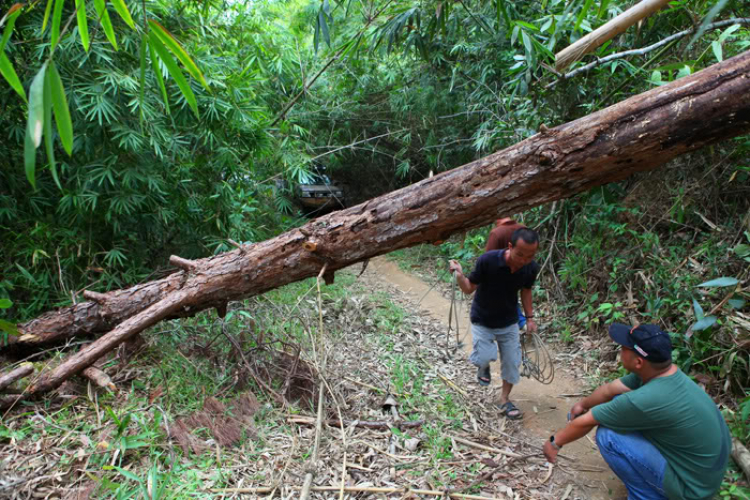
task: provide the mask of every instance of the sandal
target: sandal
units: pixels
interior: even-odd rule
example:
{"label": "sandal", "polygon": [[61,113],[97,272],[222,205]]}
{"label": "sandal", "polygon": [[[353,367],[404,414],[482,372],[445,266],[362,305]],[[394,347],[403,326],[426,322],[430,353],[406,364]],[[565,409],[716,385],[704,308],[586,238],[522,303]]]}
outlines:
{"label": "sandal", "polygon": [[490,366],[484,367],[478,367],[477,378],[478,382],[480,386],[487,386],[491,384],[491,379]]}
{"label": "sandal", "polygon": [[520,409],[518,409],[510,400],[500,407],[502,411],[508,419],[513,420],[519,420],[523,418],[523,415]]}

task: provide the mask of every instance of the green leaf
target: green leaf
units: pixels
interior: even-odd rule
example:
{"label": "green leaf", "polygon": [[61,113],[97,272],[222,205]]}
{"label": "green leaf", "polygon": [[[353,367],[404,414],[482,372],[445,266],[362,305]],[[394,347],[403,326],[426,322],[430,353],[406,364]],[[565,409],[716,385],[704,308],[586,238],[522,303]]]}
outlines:
{"label": "green leaf", "polygon": [[537,32],[540,31],[538,27],[530,23],[521,20],[518,20],[514,21],[515,24]]}
{"label": "green leaf", "polygon": [[47,0],[47,4],[46,6],[44,15],[42,28],[42,32],[44,32],[48,23],[54,0]]}
{"label": "green leaf", "polygon": [[55,0],[55,4],[52,22],[51,35],[51,49],[53,52],[58,42],[60,34],[60,29],[62,17],[62,12],[65,0]]}
{"label": "green leaf", "polygon": [[0,309],[7,309],[13,306],[11,305],[13,304],[11,300],[6,298],[2,298],[4,299],[0,299]]}
{"label": "green leaf", "polygon": [[602,0],[598,13],[598,17],[601,18],[606,12],[606,10],[610,2],[610,0]]}
{"label": "green leaf", "polygon": [[140,77],[139,82],[140,86],[139,93],[139,118],[142,124],[143,116],[143,102],[145,86],[146,64],[146,52],[148,43],[147,42],[145,34],[141,37],[140,52]]}
{"label": "green leaf", "polygon": [[122,19],[133,29],[135,29],[135,24],[131,16],[127,6],[123,0],[112,0],[112,4]]}
{"label": "green leaf", "polygon": [[35,278],[22,266],[16,262],[16,266],[21,272],[28,281],[35,285],[39,285],[39,284]]}
{"label": "green leaf", "polygon": [[142,479],[136,475],[120,467],[114,465],[114,469],[126,478],[134,481],[138,483],[139,483],[143,480]]}
{"label": "green leaf", "polygon": [[29,95],[29,105],[27,125],[25,139],[25,169],[27,177],[32,186],[36,189],[35,178],[36,149],[41,143],[44,121],[44,85],[47,63],[45,63],[34,78],[31,85]]}
{"label": "green leaf", "polygon": [[712,41],[711,46],[712,50],[718,62],[722,62],[723,60],[723,56],[721,43],[718,41]]}
{"label": "green leaf", "polygon": [[[151,43],[148,43],[149,53],[150,51],[150,57],[154,73],[155,73],[159,86],[161,90],[167,114],[170,114],[170,109],[169,105],[168,96],[161,69],[159,66],[157,57],[153,47]],[[145,41],[145,34],[144,39]]]}
{"label": "green leaf", "polygon": [[694,331],[701,331],[706,329],[716,324],[717,322],[717,316],[708,316],[696,322],[691,328]]}
{"label": "green leaf", "polygon": [[735,254],[742,258],[746,257],[750,257],[750,245],[746,244],[739,244],[732,250],[736,253]]}
{"label": "green leaf", "polygon": [[689,49],[695,41],[699,39],[703,34],[707,28],[714,18],[719,14],[729,0],[718,0],[704,18],[699,28],[688,44],[685,50]]}
{"label": "green leaf", "polygon": [[728,299],[728,304],[733,308],[738,310],[743,308],[745,304],[745,300],[743,299]]}
{"label": "green leaf", "polygon": [[718,39],[719,43],[723,44],[730,35],[740,28],[740,24],[734,24],[722,32]]}
{"label": "green leaf", "polygon": [[73,127],[66,96],[62,81],[53,61],[49,68],[50,76],[50,87],[55,119],[58,131],[63,147],[69,156],[72,155],[73,143]]}
{"label": "green leaf", "polygon": [[197,118],[199,115],[195,96],[190,86],[176,62],[171,56],[166,48],[161,42],[157,35],[156,36],[152,30],[149,35],[149,44],[157,53],[166,66],[168,71],[177,84]]}
{"label": "green leaf", "polygon": [[586,15],[593,4],[593,0],[586,0],[586,1],[580,12],[577,18],[576,23],[574,27],[574,31],[578,31]]}
{"label": "green leaf", "polygon": [[16,73],[12,64],[5,53],[0,53],[0,73],[10,85],[22,98],[27,103],[27,99],[25,91]]}
{"label": "green leaf", "polygon": [[17,3],[12,6],[0,22],[0,28],[7,19],[7,24],[4,29],[2,39],[0,42],[0,54],[4,51],[6,45],[9,40],[11,35],[17,18],[21,13],[22,8],[24,4]]}
{"label": "green leaf", "polygon": [[82,44],[84,48],[88,53],[90,42],[88,28],[87,24],[86,11],[85,0],[75,0],[75,4],[79,33]]}
{"label": "green leaf", "polygon": [[722,287],[735,286],[739,282],[736,278],[730,277],[722,277],[716,279],[705,282],[696,286],[699,287]]}
{"label": "green leaf", "polygon": [[324,39],[329,47],[330,49],[330,38],[329,29],[327,24],[326,17],[322,11],[318,14],[318,20],[321,30]]}
{"label": "green leaf", "polygon": [[160,24],[154,20],[149,20],[149,24],[156,35],[162,42],[178,59],[192,76],[197,80],[208,90],[210,89],[203,75],[196,64],[173,35]]}
{"label": "green leaf", "polygon": [[698,320],[702,320],[704,317],[704,311],[703,309],[698,302],[694,299],[693,300],[693,306],[696,317]]}
{"label": "green leaf", "polygon": [[52,110],[53,106],[52,102],[51,81],[52,78],[51,71],[48,70],[45,75],[43,92],[44,122],[43,126],[45,143],[45,147],[50,168],[53,178],[58,187],[62,192],[62,188],[57,174],[54,153],[54,145],[53,141],[54,137],[52,131]]}
{"label": "green leaf", "polygon": [[17,328],[17,325],[13,323],[4,320],[0,320],[0,330],[1,330],[11,335],[20,336],[20,333]]}
{"label": "green leaf", "polygon": [[106,8],[105,0],[94,0],[95,9],[100,20],[100,22],[107,38],[116,51],[118,50],[117,42],[112,23]]}
{"label": "green leaf", "polygon": [[505,0],[496,0],[496,7],[498,24],[499,24],[501,15],[504,19],[507,27],[509,30],[512,24],[512,23],[506,8]]}

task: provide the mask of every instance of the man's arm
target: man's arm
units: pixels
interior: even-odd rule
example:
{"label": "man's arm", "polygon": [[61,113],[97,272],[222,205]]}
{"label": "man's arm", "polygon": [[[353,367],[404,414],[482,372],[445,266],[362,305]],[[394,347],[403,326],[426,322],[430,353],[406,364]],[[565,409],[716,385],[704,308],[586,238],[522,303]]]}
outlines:
{"label": "man's arm", "polygon": [[574,405],[571,410],[571,418],[574,419],[597,405],[611,401],[615,396],[632,391],[619,379],[600,386],[591,394]]}
{"label": "man's arm", "polygon": [[449,269],[451,273],[456,273],[456,277],[457,283],[462,291],[467,295],[471,294],[477,289],[478,285],[473,283],[463,274],[461,265],[455,260],[451,260],[449,263]]}
{"label": "man's arm", "polygon": [[522,308],[527,319],[527,330],[530,332],[535,332],[538,328],[536,323],[534,319],[533,308],[532,289],[522,288],[520,292]]}
{"label": "man's arm", "polygon": [[[584,436],[594,427],[598,425],[598,423],[591,412],[585,413],[595,406],[611,401],[615,396],[632,391],[618,379],[598,387],[592,394],[575,404],[571,410],[570,415],[572,419],[567,426],[554,434],[554,439],[555,443],[559,448]],[[554,447],[550,441],[546,441],[543,447],[543,451],[549,462],[554,463],[559,450]]]}

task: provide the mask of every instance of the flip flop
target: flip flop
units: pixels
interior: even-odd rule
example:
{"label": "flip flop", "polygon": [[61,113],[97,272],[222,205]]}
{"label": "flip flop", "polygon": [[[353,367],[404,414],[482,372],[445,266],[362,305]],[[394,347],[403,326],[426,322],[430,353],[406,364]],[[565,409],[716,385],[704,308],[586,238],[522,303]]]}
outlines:
{"label": "flip flop", "polygon": [[490,385],[491,381],[491,374],[489,366],[485,367],[479,367],[477,374],[477,379],[480,386],[486,386]]}
{"label": "flip flop", "polygon": [[[513,420],[519,420],[523,418],[522,412],[510,401],[508,401],[500,407],[502,411],[508,419]],[[518,412],[514,414],[510,414],[513,412]]]}

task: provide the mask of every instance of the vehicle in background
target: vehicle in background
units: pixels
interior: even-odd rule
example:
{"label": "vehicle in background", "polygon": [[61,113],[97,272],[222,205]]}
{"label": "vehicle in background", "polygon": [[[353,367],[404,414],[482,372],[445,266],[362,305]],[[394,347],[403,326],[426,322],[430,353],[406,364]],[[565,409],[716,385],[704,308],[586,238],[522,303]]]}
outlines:
{"label": "vehicle in background", "polygon": [[316,216],[346,207],[344,187],[331,180],[325,172],[326,166],[317,163],[306,180],[292,184],[290,190],[290,184],[285,180],[276,180],[276,189],[289,193],[296,203],[309,215]]}

